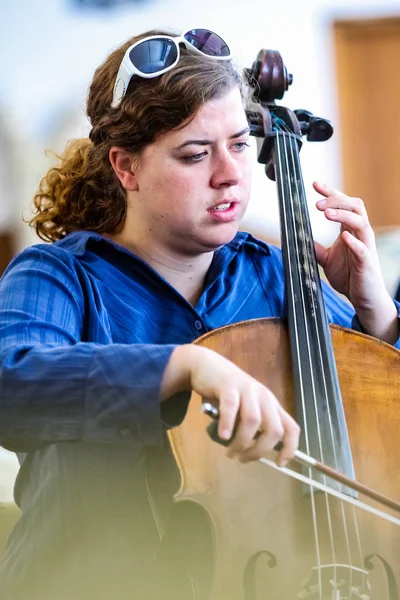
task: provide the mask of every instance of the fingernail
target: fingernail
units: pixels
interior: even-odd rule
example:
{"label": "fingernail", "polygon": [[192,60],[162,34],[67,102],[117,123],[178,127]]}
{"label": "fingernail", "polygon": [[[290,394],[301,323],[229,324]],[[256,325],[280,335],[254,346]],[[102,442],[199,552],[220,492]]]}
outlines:
{"label": "fingernail", "polygon": [[327,205],[327,200],[323,199],[324,200],[319,200],[317,203],[318,207],[323,208]]}
{"label": "fingernail", "polygon": [[331,216],[333,216],[337,215],[337,210],[335,209],[327,209],[327,213]]}
{"label": "fingernail", "polygon": [[230,438],[231,434],[232,433],[228,430],[226,429],[222,431],[220,435],[221,438],[227,440]]}

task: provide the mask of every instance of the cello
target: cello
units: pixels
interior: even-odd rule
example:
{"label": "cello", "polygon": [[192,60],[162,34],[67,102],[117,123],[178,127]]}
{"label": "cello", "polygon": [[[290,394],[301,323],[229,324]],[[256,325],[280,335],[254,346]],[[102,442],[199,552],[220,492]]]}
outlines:
{"label": "cello", "polygon": [[[174,600],[399,600],[400,576],[400,537],[398,503],[384,501],[385,497],[400,498],[399,447],[396,442],[400,426],[400,352],[392,346],[362,333],[327,323],[300,164],[299,153],[304,134],[310,142],[327,140],[333,132],[331,124],[303,110],[293,111],[276,104],[293,81],[277,51],[261,50],[251,69],[245,70],[254,98],[247,111],[251,132],[258,139],[259,162],[266,165],[266,175],[277,182],[282,238],[288,319],[256,319],[219,328],[194,341],[221,354],[270,388],[288,412],[295,416],[302,430],[300,450],[343,478],[342,482],[310,467],[275,468],[271,461],[242,464],[227,458],[223,447],[210,439],[209,417],[201,410],[203,400],[193,392],[183,424],[167,433],[180,476],[180,489],[176,492],[173,525],[162,559],[172,587]],[[351,481],[362,481],[378,493],[362,499]]]}

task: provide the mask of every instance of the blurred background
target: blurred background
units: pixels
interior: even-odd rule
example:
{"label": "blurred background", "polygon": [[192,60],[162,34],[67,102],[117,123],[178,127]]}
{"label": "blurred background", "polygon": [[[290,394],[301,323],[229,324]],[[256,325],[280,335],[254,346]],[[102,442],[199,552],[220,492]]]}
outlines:
{"label": "blurred background", "polygon": [[[24,220],[29,218],[31,201],[40,179],[51,165],[46,148],[61,152],[67,140],[87,135],[90,128],[85,116],[85,98],[94,70],[115,47],[131,36],[146,30],[161,27],[179,32],[196,27],[212,28],[227,41],[239,66],[250,67],[261,48],[278,50],[289,72],[293,74],[293,84],[279,103],[294,109],[301,108],[332,121],[336,133],[325,143],[304,143],[301,153],[303,169],[315,239],[328,245],[337,234],[336,226],[328,223],[314,208],[317,197],[311,186],[313,180],[318,179],[364,199],[375,231],[386,285],[393,295],[400,279],[400,154],[397,146],[400,139],[400,0],[281,0],[275,3],[264,0],[58,0],[0,0],[0,274],[15,253],[38,241]],[[262,166],[256,164],[256,150],[254,146],[255,169],[251,202],[243,227],[268,241],[279,243],[279,226],[275,187],[266,177]],[[12,500],[12,489],[17,469],[15,456],[0,449],[0,544],[16,513]]]}

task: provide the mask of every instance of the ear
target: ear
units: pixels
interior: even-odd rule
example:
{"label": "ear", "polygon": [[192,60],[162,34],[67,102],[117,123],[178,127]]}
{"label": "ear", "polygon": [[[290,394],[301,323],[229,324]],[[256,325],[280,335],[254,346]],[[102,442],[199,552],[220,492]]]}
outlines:
{"label": "ear", "polygon": [[111,165],[122,185],[127,191],[137,191],[138,187],[136,175],[137,169],[137,165],[130,153],[123,149],[118,147],[111,147],[109,154],[109,158]]}

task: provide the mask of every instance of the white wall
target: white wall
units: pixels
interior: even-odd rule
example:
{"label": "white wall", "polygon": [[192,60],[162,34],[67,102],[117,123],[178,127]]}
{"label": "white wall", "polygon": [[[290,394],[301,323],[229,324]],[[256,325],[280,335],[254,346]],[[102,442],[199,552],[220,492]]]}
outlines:
{"label": "white wall", "polygon": [[[21,234],[20,246],[36,241],[26,225],[22,225],[20,213],[29,205],[39,178],[45,171],[44,148],[54,145],[59,151],[68,138],[85,134],[87,127],[83,114],[86,91],[94,70],[114,46],[132,35],[153,27],[168,27],[179,30],[200,26],[212,28],[226,38],[240,64],[250,66],[261,48],[277,49],[294,78],[294,84],[281,102],[292,108],[304,108],[332,120],[336,127],[334,138],[323,144],[304,144],[301,154],[305,181],[316,238],[327,243],[336,232],[312,207],[315,196],[311,190],[311,182],[316,178],[341,187],[338,119],[332,41],[332,23],[335,18],[355,18],[400,15],[400,0],[283,0],[271,2],[264,0],[154,0],[141,8],[133,5],[110,16],[104,11],[95,16],[67,9],[67,0],[0,0],[0,75],[0,110],[7,123],[8,130],[15,131],[15,141],[9,146],[16,155],[19,185],[14,195],[9,185],[0,189],[0,227],[11,220],[19,223]],[[256,165],[252,198],[247,219],[263,224],[266,234],[278,237],[278,219],[274,185],[266,180],[262,166]],[[3,168],[10,169],[11,150],[3,155]]]}
{"label": "white wall", "polygon": [[[67,138],[85,134],[87,129],[83,114],[86,92],[94,70],[113,47],[134,34],[156,26],[167,26],[178,30],[200,25],[211,27],[226,38],[240,64],[250,67],[260,48],[277,48],[294,79],[294,83],[281,102],[292,108],[305,108],[336,123],[335,136],[324,144],[304,144],[301,154],[304,174],[317,239],[328,242],[336,232],[336,226],[328,223],[312,208],[315,195],[311,190],[311,181],[319,179],[341,186],[341,176],[338,143],[340,134],[338,125],[332,45],[332,21],[337,17],[370,17],[400,14],[400,0],[283,0],[272,2],[264,0],[203,0],[199,2],[180,0],[154,0],[142,6],[133,4],[110,15],[107,11],[92,12],[72,10],[66,0],[15,0],[11,3],[1,0],[0,17],[0,68],[1,78],[0,107],[23,137],[19,142],[20,197],[18,202],[11,194],[3,193],[1,198],[0,227],[3,213],[9,218],[12,211],[20,224],[21,206],[28,207],[40,176],[46,171],[44,148],[56,145],[60,150]],[[278,236],[278,220],[274,184],[266,180],[262,166],[256,165],[252,198],[247,219],[259,223],[274,236]],[[75,111],[75,123],[64,126],[60,122],[70,110]],[[24,224],[21,246],[34,241]],[[62,129],[54,140],[54,129]]]}

